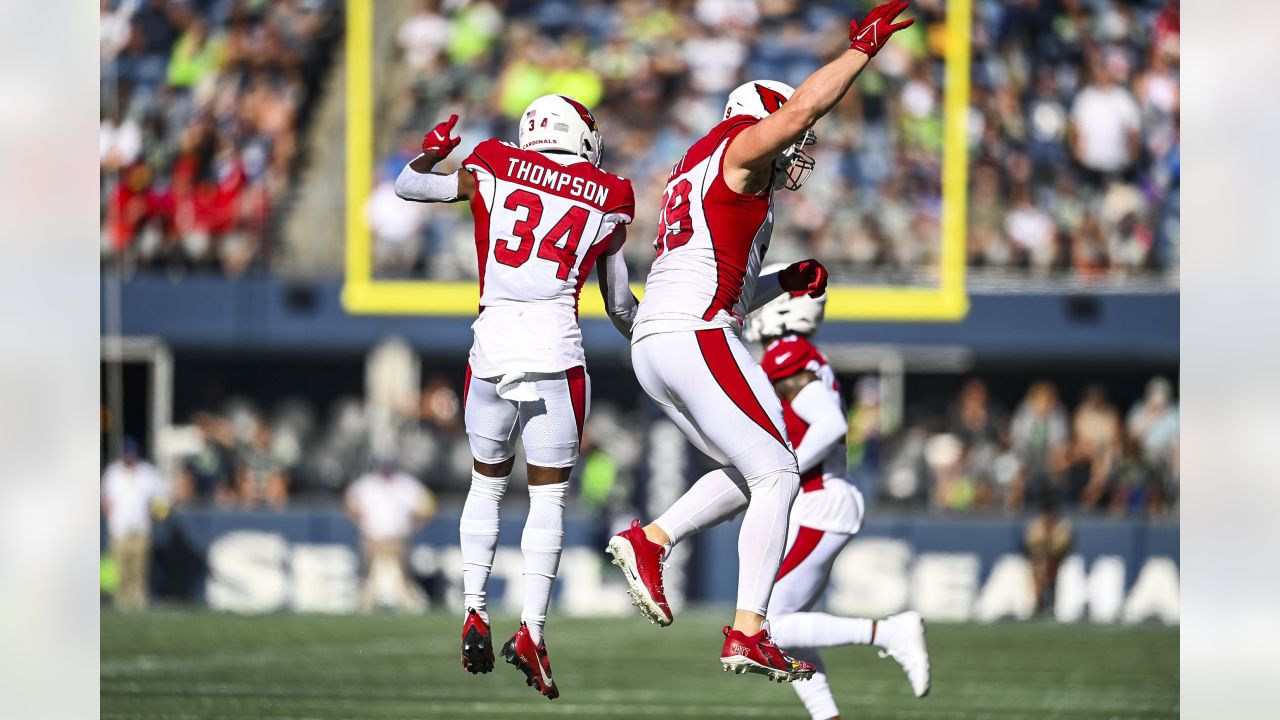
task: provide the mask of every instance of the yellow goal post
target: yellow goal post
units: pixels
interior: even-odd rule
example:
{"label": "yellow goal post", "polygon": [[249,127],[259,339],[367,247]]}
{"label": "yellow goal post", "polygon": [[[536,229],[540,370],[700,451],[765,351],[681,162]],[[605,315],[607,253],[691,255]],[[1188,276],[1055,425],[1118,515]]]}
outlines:
{"label": "yellow goal post", "polygon": [[[969,104],[972,0],[947,0],[942,179],[942,231],[938,283],[928,287],[869,287],[833,285],[828,288],[826,319],[841,321],[897,321],[944,322],[961,320],[968,312],[965,247],[968,173],[967,120]],[[371,234],[363,213],[373,174],[373,128],[372,77],[374,0],[348,0],[346,7],[346,165],[345,274],[342,296],[343,307],[351,314],[438,316],[467,316],[475,313],[478,303],[477,283],[378,279],[373,276]],[[583,293],[579,315],[586,317],[606,317],[602,300],[596,293]],[[640,297],[644,286],[637,284],[633,289]]]}

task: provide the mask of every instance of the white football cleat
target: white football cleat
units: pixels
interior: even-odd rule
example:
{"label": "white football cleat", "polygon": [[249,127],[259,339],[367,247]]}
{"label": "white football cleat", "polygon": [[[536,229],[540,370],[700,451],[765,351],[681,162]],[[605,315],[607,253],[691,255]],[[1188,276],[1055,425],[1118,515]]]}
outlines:
{"label": "white football cleat", "polygon": [[929,693],[931,680],[929,656],[925,640],[925,624],[920,614],[915,611],[907,611],[884,618],[880,623],[880,632],[884,638],[884,645],[878,656],[882,658],[891,657],[901,665],[917,698],[923,698]]}

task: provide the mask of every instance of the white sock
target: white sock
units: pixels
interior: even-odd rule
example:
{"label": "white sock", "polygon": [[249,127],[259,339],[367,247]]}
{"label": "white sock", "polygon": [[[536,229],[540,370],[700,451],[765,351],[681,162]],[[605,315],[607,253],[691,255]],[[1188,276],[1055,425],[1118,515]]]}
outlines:
{"label": "white sock", "polygon": [[765,615],[774,583],[786,546],[790,511],[799,489],[799,475],[792,471],[782,471],[747,481],[750,491],[750,497],[740,531],[738,546],[739,566],[737,609]]}
{"label": "white sock", "polygon": [[529,630],[531,638],[535,644],[541,643],[553,581],[556,576],[563,547],[565,500],[568,482],[561,482],[538,486],[529,485],[530,501],[529,512],[521,539],[521,546],[524,564],[523,569],[524,601],[521,618]]}
{"label": "white sock", "polygon": [[509,477],[492,478],[482,475],[473,469],[471,483],[461,516],[459,530],[463,564],[464,613],[469,609],[475,609],[487,623],[489,619],[486,604],[486,586],[491,570],[498,540],[500,502],[506,490]]}
{"label": "white sock", "polygon": [[734,516],[747,506],[749,496],[747,483],[736,469],[726,468],[708,473],[695,482],[671,507],[653,522],[671,537],[671,545],[675,545],[685,538],[709,528]]}
{"label": "white sock", "polygon": [[790,651],[794,647],[816,648],[849,645],[871,645],[874,621],[863,618],[842,617],[818,612],[797,612],[769,619],[772,636],[779,646]]}
{"label": "white sock", "polygon": [[795,658],[813,663],[818,669],[809,681],[790,683],[813,720],[827,720],[840,715],[824,671],[825,669],[820,655],[815,649],[793,651],[783,646]]}

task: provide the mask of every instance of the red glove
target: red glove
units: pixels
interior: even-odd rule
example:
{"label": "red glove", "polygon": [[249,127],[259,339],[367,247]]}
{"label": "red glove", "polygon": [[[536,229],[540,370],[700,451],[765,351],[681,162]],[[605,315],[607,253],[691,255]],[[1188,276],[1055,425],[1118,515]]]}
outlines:
{"label": "red glove", "polygon": [[458,115],[452,114],[448,120],[439,124],[424,136],[421,147],[423,153],[439,160],[447,156],[461,141],[461,137],[452,137],[452,131],[458,120]]}
{"label": "red glove", "polygon": [[893,20],[908,7],[908,0],[891,0],[875,7],[869,12],[860,24],[855,20],[851,20],[849,30],[850,48],[872,57],[885,45],[893,33],[906,28],[914,23],[914,17],[893,25]]}
{"label": "red glove", "polygon": [[825,292],[828,278],[828,272],[824,266],[816,260],[810,259],[794,263],[780,271],[778,277],[780,286],[794,297],[798,297],[806,294],[810,297],[815,298],[822,296]]}

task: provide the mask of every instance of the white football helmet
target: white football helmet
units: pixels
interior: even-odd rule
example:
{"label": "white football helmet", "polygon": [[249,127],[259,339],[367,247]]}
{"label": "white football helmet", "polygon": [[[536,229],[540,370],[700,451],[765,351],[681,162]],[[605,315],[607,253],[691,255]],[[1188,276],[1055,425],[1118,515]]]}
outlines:
{"label": "white football helmet", "polygon": [[545,95],[534,100],[525,110],[520,121],[518,138],[520,148],[539,152],[560,151],[585,158],[598,168],[602,157],[602,141],[595,118],[584,105],[565,95]]}
{"label": "white football helmet", "polygon": [[[824,318],[826,294],[816,298],[811,298],[806,294],[799,297],[793,297],[787,292],[767,303],[749,316],[743,335],[748,341],[759,342],[767,338],[780,337],[790,333],[809,335],[815,333]],[[785,268],[781,263],[761,269],[761,276],[777,272]]]}
{"label": "white football helmet", "polygon": [[[724,119],[739,115],[747,115],[762,119],[777,111],[794,94],[794,88],[782,82],[770,80],[757,80],[743,84],[731,92],[726,103]],[[793,145],[787,148],[775,162],[775,167],[778,171],[774,187],[778,189],[797,190],[804,184],[814,167],[815,160],[803,151],[803,147],[816,144],[816,134],[809,128]]]}

